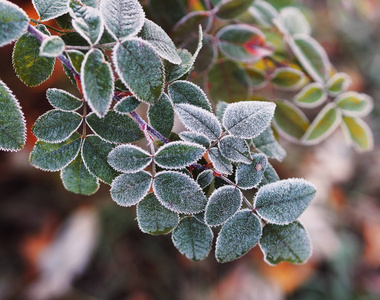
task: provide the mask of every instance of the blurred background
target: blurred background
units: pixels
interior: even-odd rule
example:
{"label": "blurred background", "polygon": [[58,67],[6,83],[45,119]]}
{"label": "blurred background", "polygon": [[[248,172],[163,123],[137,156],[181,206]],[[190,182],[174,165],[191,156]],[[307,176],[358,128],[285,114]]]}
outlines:
{"label": "blurred background", "polygon": [[[36,88],[25,87],[18,79],[13,71],[11,61],[12,45],[0,48],[1,65],[0,77],[14,93],[20,102],[27,119],[28,137],[25,149],[17,153],[0,152],[0,299],[29,299],[33,300],[56,299],[85,300],[89,299],[120,300],[182,299],[229,300],[325,299],[364,300],[380,299],[380,150],[379,146],[380,128],[380,109],[378,100],[380,96],[380,0],[279,0],[270,2],[278,8],[287,5],[299,5],[312,24],[313,35],[324,47],[337,70],[348,73],[354,81],[351,89],[371,95],[375,100],[375,109],[366,121],[373,130],[376,148],[370,153],[358,154],[346,145],[342,132],[338,130],[322,144],[312,147],[302,147],[280,140],[288,153],[283,163],[274,163],[281,178],[303,177],[313,182],[318,188],[317,196],[301,218],[313,241],[313,256],[306,264],[299,266],[282,263],[274,267],[265,264],[260,249],[256,247],[241,259],[228,264],[217,264],[213,255],[201,262],[190,262],[174,248],[169,235],[156,237],[144,234],[138,229],[134,207],[130,209],[118,207],[109,197],[109,187],[103,184],[97,194],[88,197],[76,195],[65,190],[57,173],[42,172],[28,165],[28,156],[35,142],[30,128],[39,115],[50,109],[44,93],[48,87],[64,88],[76,95],[75,89],[68,81],[59,62],[50,80]],[[14,2],[24,8],[31,17],[37,17],[30,0]]]}

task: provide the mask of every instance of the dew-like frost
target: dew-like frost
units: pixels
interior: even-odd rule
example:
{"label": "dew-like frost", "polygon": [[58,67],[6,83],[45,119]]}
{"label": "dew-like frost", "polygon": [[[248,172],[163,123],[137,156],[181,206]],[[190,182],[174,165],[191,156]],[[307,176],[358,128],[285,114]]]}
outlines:
{"label": "dew-like frost", "polygon": [[238,186],[242,189],[251,189],[255,187],[259,184],[262,179],[268,163],[267,157],[263,154],[256,154],[252,156],[252,161],[248,164],[241,163],[236,170],[235,179]]}
{"label": "dew-like frost", "polygon": [[210,147],[211,142],[210,141],[204,134],[188,131],[184,131],[180,133],[179,134],[180,138],[185,141],[198,144],[206,148],[206,149]]}
{"label": "dew-like frost", "polygon": [[245,140],[242,139],[237,137],[231,136],[226,136],[221,139],[220,140],[218,145],[221,153],[224,157],[233,162],[240,162],[248,164],[250,163],[252,158],[250,152],[250,150]]}
{"label": "dew-like frost", "polygon": [[83,102],[81,100],[64,90],[53,88],[49,88],[46,93],[47,98],[49,102],[54,108],[59,109],[65,111],[74,111],[78,109],[82,106]]}
{"label": "dew-like frost", "polygon": [[141,148],[137,146],[133,145],[119,145],[110,152],[108,156],[108,163],[116,170],[121,172],[130,173],[134,173],[140,171],[144,169],[151,163],[152,159],[150,154]]}
{"label": "dew-like frost", "polygon": [[211,170],[204,170],[198,175],[196,180],[197,182],[200,186],[203,189],[211,184],[214,179],[213,171]]}
{"label": "dew-like frost", "polygon": [[232,174],[233,170],[233,167],[230,161],[223,156],[220,151],[218,147],[214,147],[208,150],[208,156],[213,165],[213,166],[217,172],[224,174]]}
{"label": "dew-like frost", "polygon": [[57,36],[53,36],[45,39],[44,40],[41,44],[40,49],[40,56],[53,57],[57,57],[57,56],[62,54],[65,48],[65,44],[63,40],[59,37]]}

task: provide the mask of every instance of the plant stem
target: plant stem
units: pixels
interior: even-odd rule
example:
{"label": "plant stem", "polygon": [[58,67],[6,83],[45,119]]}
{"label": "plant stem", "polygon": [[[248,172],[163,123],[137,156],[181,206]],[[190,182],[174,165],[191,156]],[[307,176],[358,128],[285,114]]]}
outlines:
{"label": "plant stem", "polygon": [[[48,25],[44,24],[43,25],[50,29],[62,34],[66,33],[65,32],[60,30]],[[31,18],[30,21],[38,25],[39,24],[43,24],[38,21]]]}

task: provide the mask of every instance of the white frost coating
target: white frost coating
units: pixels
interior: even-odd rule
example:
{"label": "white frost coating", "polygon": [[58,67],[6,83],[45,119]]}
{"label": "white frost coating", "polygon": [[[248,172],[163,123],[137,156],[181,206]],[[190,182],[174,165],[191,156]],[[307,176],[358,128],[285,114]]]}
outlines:
{"label": "white frost coating", "polygon": [[246,141],[240,138],[239,138],[232,136],[225,136],[220,140],[218,145],[221,153],[224,157],[233,162],[240,162],[248,164],[250,163],[252,158],[251,156],[249,147]]}
{"label": "white frost coating", "polygon": [[[317,82],[315,82],[307,85],[300,91],[293,98],[296,105],[300,107],[309,108],[313,108],[317,107],[326,101],[327,97],[327,93],[324,87],[321,83]],[[321,94],[321,97],[313,102],[303,102],[299,100],[303,98],[304,98],[311,89],[315,89],[320,90]]]}
{"label": "white frost coating", "polygon": [[276,23],[282,33],[293,35],[296,34],[300,34],[311,35],[311,28],[309,23],[303,14],[298,8],[294,7],[286,7],[281,10],[279,16]]}
{"label": "white frost coating", "polygon": [[197,162],[203,155],[206,151],[206,148],[198,144],[194,143],[179,141],[171,142],[159,148],[155,155],[155,163],[159,166],[163,168],[176,169],[182,169],[191,165],[192,164]]}
{"label": "white frost coating", "polygon": [[152,162],[151,156],[148,152],[137,146],[129,144],[125,145],[120,145],[113,149],[108,155],[107,161],[115,170],[126,173],[135,173],[144,169]]}
{"label": "white frost coating", "polygon": [[47,21],[55,18],[64,14],[68,12],[69,8],[69,0],[32,0],[32,3],[35,9],[40,17],[41,21]]}
{"label": "white frost coating", "polygon": [[[305,74],[301,71],[297,69],[289,67],[283,67],[279,68],[276,68],[274,72],[270,75],[272,83],[277,89],[280,89],[286,91],[295,91],[302,87],[305,83],[306,82],[306,78]],[[280,77],[282,73],[291,73],[295,74],[299,76],[299,80],[292,85],[291,86],[287,86],[278,84],[274,81],[279,75]]]}
{"label": "white frost coating", "polygon": [[370,128],[362,119],[358,118],[353,118],[356,123],[363,129],[366,135],[368,142],[368,147],[366,148],[361,148],[353,139],[350,133],[350,131],[348,127],[344,121],[341,126],[346,140],[348,144],[352,146],[359,152],[363,152],[372,151],[374,147],[374,141],[373,134]]}
{"label": "white frost coating", "polygon": [[51,57],[56,57],[61,54],[62,54],[65,48],[65,44],[63,40],[60,37],[56,36],[50,36],[52,37],[48,37],[42,41],[40,48],[40,56]]}
{"label": "white frost coating", "polygon": [[261,181],[263,177],[268,164],[268,158],[263,154],[255,154],[252,158],[252,162],[249,164],[241,164],[237,167],[235,175],[235,182],[241,189],[246,190],[251,189],[258,186]]}
{"label": "white frost coating", "polygon": [[[328,90],[328,93],[332,96],[336,96],[343,92],[347,90],[350,85],[352,85],[352,80],[350,76],[348,74],[344,73],[336,73],[328,80],[326,85]],[[335,92],[331,90],[332,86],[338,81],[342,81],[341,85],[342,85],[340,90],[336,91]]]}
{"label": "white frost coating", "polygon": [[[334,102],[341,111],[343,115],[351,117],[363,117],[369,114],[372,110],[374,105],[372,97],[366,94],[362,93],[358,93],[354,91],[350,91],[342,94],[337,97]],[[345,101],[355,107],[351,110],[344,107],[344,103]],[[349,97],[355,99],[355,100],[350,101]]]}
{"label": "white frost coating", "polygon": [[256,101],[245,101],[233,103],[228,105],[224,113],[223,120],[223,125],[231,134],[241,138],[248,139],[256,137],[265,130],[265,128],[269,126],[272,119],[274,115],[275,108],[275,104],[270,102]]}
{"label": "white frost coating", "polygon": [[[339,109],[337,109],[336,105],[333,103],[329,103],[321,110],[313,121],[310,125],[301,139],[302,143],[306,144],[307,145],[312,145],[317,144],[328,137],[331,134],[337,129],[342,122],[342,114]],[[329,125],[329,126],[325,132],[321,135],[316,138],[310,139],[311,134],[312,135],[316,128],[321,126],[320,122],[330,110],[334,110],[335,114],[336,112],[336,117],[333,123]],[[325,129],[326,124],[324,124],[323,127]]]}
{"label": "white frost coating", "polygon": [[206,135],[209,139],[213,141],[217,139],[221,135],[222,131],[221,125],[215,115],[208,111],[190,104],[175,104],[175,110],[181,121],[187,129]]}
{"label": "white frost coating", "polygon": [[295,178],[282,180],[262,186],[257,193],[254,200],[254,206],[259,216],[271,223],[281,225],[285,225],[294,221],[302,214],[316,194],[316,187],[311,183],[303,179]]}
{"label": "white frost coating", "polygon": [[[64,111],[73,111],[78,109],[82,106],[83,102],[81,100],[64,90],[59,89],[55,88],[49,88],[46,93],[46,96],[48,101],[50,105],[57,109]],[[67,108],[61,105],[60,106],[60,102],[71,102],[72,105],[73,103],[73,107],[70,107],[70,109],[65,109]]]}
{"label": "white frost coating", "polygon": [[206,148],[209,148],[211,144],[210,140],[203,134],[189,131],[184,131],[180,133],[179,132],[179,137],[183,140],[194,143],[198,144]]}
{"label": "white frost coating", "polygon": [[211,184],[214,178],[213,171],[211,170],[204,170],[198,175],[196,180],[197,182],[200,186],[203,189]]}
{"label": "white frost coating", "polygon": [[208,150],[208,156],[213,165],[214,169],[220,173],[225,174],[232,174],[233,170],[233,167],[229,160],[226,159],[221,153],[219,149],[219,148],[214,147]]}
{"label": "white frost coating", "polygon": [[265,1],[259,0],[255,0],[254,2],[248,9],[249,14],[259,23],[262,25],[267,26],[271,26],[272,24],[272,20],[278,16],[278,12],[277,11],[272,5]]}
{"label": "white frost coating", "polygon": [[100,5],[100,11],[103,17],[106,26],[109,32],[116,40],[120,40],[122,42],[128,38],[136,35],[142,28],[144,24],[145,14],[141,5],[137,0],[101,0]]}
{"label": "white frost coating", "polygon": [[275,137],[272,129],[269,125],[258,137],[252,139],[251,142],[256,149],[263,153],[267,156],[271,158],[275,158],[281,162],[286,155],[286,151],[285,150],[279,143]]}

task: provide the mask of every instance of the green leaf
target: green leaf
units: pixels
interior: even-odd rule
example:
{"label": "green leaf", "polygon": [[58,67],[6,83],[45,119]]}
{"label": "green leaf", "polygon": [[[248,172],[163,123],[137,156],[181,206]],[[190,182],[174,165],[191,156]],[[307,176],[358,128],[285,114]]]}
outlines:
{"label": "green leaf", "polygon": [[228,25],[219,30],[216,36],[218,40],[218,45],[221,52],[226,56],[231,59],[243,62],[250,63],[256,62],[266,56],[272,55],[274,50],[265,45],[265,36],[263,32],[255,27],[245,24],[238,24],[236,25]]}
{"label": "green leaf", "polygon": [[84,5],[78,0],[71,0],[69,12],[72,17],[72,23],[73,27],[81,36],[87,40],[89,44],[97,44],[101,38],[104,31],[104,22],[102,18],[98,9],[93,7]]}
{"label": "green leaf", "polygon": [[26,138],[26,128],[24,116],[18,101],[10,90],[4,82],[0,80],[0,150],[11,151],[17,151],[23,148],[25,144]]}
{"label": "green leaf", "polygon": [[253,0],[223,0],[217,3],[219,4],[215,7],[216,12],[216,16],[222,19],[232,19],[238,16],[247,10],[251,4],[252,4]]}
{"label": "green leaf", "polygon": [[116,171],[108,164],[107,160],[108,154],[116,147],[114,145],[102,140],[96,135],[88,135],[84,141],[82,147],[82,158],[87,168],[91,173],[102,181],[109,184],[120,174]]}
{"label": "green leaf", "polygon": [[241,66],[236,62],[229,60],[219,60],[210,70],[208,73],[207,83],[208,93],[213,101],[224,101],[229,102],[233,99],[240,100],[246,100],[249,95],[250,83],[250,79],[247,73],[242,66]]}
{"label": "green leaf", "polygon": [[304,83],[306,79],[305,74],[302,72],[296,69],[288,67],[283,67],[281,68],[277,68],[271,76],[271,81],[276,88],[289,91],[298,90]]}
{"label": "green leaf", "polygon": [[132,96],[128,96],[123,98],[114,106],[114,110],[119,113],[124,114],[130,113],[131,112],[137,109],[137,108],[140,104],[140,101],[134,97]]}
{"label": "green leaf", "polygon": [[71,63],[75,70],[79,73],[80,73],[81,67],[85,56],[82,51],[76,50],[68,50],[70,51],[66,51],[66,52]]}
{"label": "green leaf", "polygon": [[252,141],[256,149],[263,153],[267,156],[271,158],[274,158],[280,161],[282,161],[286,155],[286,152],[284,148],[279,144],[274,135],[272,128],[269,126],[257,137],[252,139]]}
{"label": "green leaf", "polygon": [[261,187],[270,183],[276,182],[280,180],[280,179],[277,173],[271,164],[268,162],[261,180],[259,184],[258,183],[257,188],[261,188]]}
{"label": "green leaf", "polygon": [[83,106],[83,101],[72,95],[64,90],[62,90],[54,88],[49,88],[46,93],[47,98],[49,102],[54,108],[59,109],[65,111],[74,111],[78,109]]}
{"label": "green leaf", "polygon": [[93,49],[88,52],[87,53],[82,64],[81,71],[82,80],[81,81],[84,97],[92,110],[94,112],[100,117],[105,116],[109,109],[112,102],[114,87],[114,79],[112,70],[110,64],[106,62],[104,56],[101,51],[97,49]]}
{"label": "green leaf", "polygon": [[330,75],[331,71],[331,65],[327,55],[325,51],[319,43],[314,39],[307,35],[303,34],[296,34],[293,38],[289,38],[289,45],[294,54],[302,66],[309,75],[317,82],[324,83]]}
{"label": "green leaf", "polygon": [[276,109],[275,114],[273,120],[273,124],[276,130],[283,136],[292,141],[297,141],[304,135],[306,131],[309,126],[309,121],[302,111],[296,107],[291,103],[285,100],[276,101]]}
{"label": "green leaf", "polygon": [[340,125],[342,121],[342,117],[340,112],[333,103],[329,103],[321,110],[310,125],[305,134],[302,138],[302,141],[307,144],[316,144],[325,139],[336,130],[336,128]]}
{"label": "green leaf", "polygon": [[195,143],[200,145],[206,148],[209,148],[211,143],[210,144],[210,140],[203,134],[197,133],[196,132],[184,131],[185,132],[181,132],[179,135],[181,139],[191,143]]}
{"label": "green leaf", "polygon": [[297,34],[301,34],[310,35],[311,33],[311,28],[308,21],[299,9],[295,7],[286,7],[281,9],[279,17],[277,20],[276,24],[283,33],[293,35]]}
{"label": "green leaf", "polygon": [[265,171],[268,164],[268,158],[263,154],[254,154],[250,163],[251,164],[245,164],[243,163],[238,165],[235,176],[235,180],[239,188],[246,190],[247,189],[251,189],[257,186],[261,181],[263,177]]}
{"label": "green leaf", "polygon": [[233,170],[233,167],[229,160],[224,157],[218,147],[213,147],[208,150],[208,156],[213,165],[214,169],[218,172],[224,174],[232,174]]}
{"label": "green leaf", "polygon": [[250,150],[245,140],[232,136],[226,136],[221,139],[220,140],[218,145],[221,153],[224,157],[233,162],[235,162],[250,163],[252,158],[250,152]]}
{"label": "green leaf", "polygon": [[33,87],[39,85],[48,79],[51,75],[53,71],[55,62],[55,58],[47,57],[40,57],[40,50],[41,42],[30,33],[26,32],[19,38],[15,44],[12,57],[13,65],[17,75],[22,82],[28,86]]}
{"label": "green leaf", "polygon": [[77,194],[86,195],[91,195],[95,193],[99,188],[99,183],[97,178],[90,174],[83,162],[81,155],[77,155],[77,157],[67,166],[61,171],[61,177],[64,187],[68,190]]}
{"label": "green leaf", "polygon": [[197,182],[200,186],[203,189],[210,185],[214,179],[213,171],[211,170],[204,170],[198,175],[196,180]]}
{"label": "green leaf", "polygon": [[100,4],[100,11],[103,17],[106,26],[110,34],[117,40],[123,41],[128,38],[136,35],[140,31],[144,24],[145,14],[141,5],[138,0],[102,0]]}
{"label": "green leaf", "polygon": [[116,170],[121,172],[130,173],[135,173],[144,169],[151,163],[152,159],[151,155],[140,147],[133,145],[119,145],[110,152],[108,156],[108,163]]}
{"label": "green leaf", "polygon": [[158,55],[172,63],[177,65],[181,63],[182,61],[180,57],[177,53],[176,48],[173,42],[163,29],[159,26],[153,22],[145,18],[144,25],[139,34],[142,39],[150,43],[156,51]]}
{"label": "green leaf", "polygon": [[150,125],[159,132],[166,137],[169,137],[174,125],[174,109],[172,104],[167,94],[163,93],[161,97],[158,102],[150,106],[148,112],[148,117]]}
{"label": "green leaf", "polygon": [[14,4],[8,1],[1,1],[0,4],[0,47],[10,43],[14,41],[26,31],[29,23],[29,18],[25,12],[21,8]]}
{"label": "green leaf", "polygon": [[138,203],[137,208],[136,215],[137,213],[137,219],[140,230],[146,233],[154,235],[159,235],[166,234],[170,232],[177,226],[179,222],[179,218],[178,214],[165,208],[158,200],[153,193],[149,193],[145,198]]}
{"label": "green leaf", "polygon": [[258,218],[252,211],[246,209],[238,212],[230,219],[226,223],[222,228],[217,238],[215,254],[217,261],[223,263],[232,261],[244,255],[256,245],[261,237],[262,231],[260,222]]}
{"label": "green leaf", "polygon": [[249,7],[248,11],[249,13],[255,20],[259,25],[266,26],[272,26],[273,24],[273,19],[275,19],[278,15],[278,13],[276,9],[269,3],[265,1],[259,0],[255,0],[253,4]]}
{"label": "green leaf", "polygon": [[123,43],[115,45],[113,53],[113,59],[116,70],[123,82],[138,100],[153,104],[161,97],[164,85],[164,71],[162,62],[150,44],[139,39],[131,38]]}
{"label": "green leaf", "polygon": [[245,101],[229,104],[224,113],[223,120],[223,124],[226,129],[233,135],[241,138],[248,139],[256,137],[268,127],[273,117],[276,106],[275,104],[270,102],[256,101]]}
{"label": "green leaf", "polygon": [[216,226],[224,224],[230,218],[238,211],[241,206],[242,202],[242,194],[240,190],[236,187],[227,185],[219,188],[215,190],[211,195],[206,206],[205,213],[205,222],[210,226]]}
{"label": "green leaf", "polygon": [[61,142],[65,140],[70,136],[78,129],[82,122],[82,117],[80,114],[73,112],[67,112],[59,110],[50,110],[38,118],[32,128],[32,132],[38,139],[46,142],[57,143]]}
{"label": "green leaf", "polygon": [[298,93],[294,96],[294,98],[295,104],[301,107],[308,108],[314,108],[320,105],[325,102],[327,98],[327,94],[322,84],[317,82],[313,83],[311,83],[307,85]]}
{"label": "green leaf", "polygon": [[33,5],[39,16],[41,21],[47,21],[55,18],[64,14],[68,12],[68,0],[32,0]]}
{"label": "green leaf", "polygon": [[268,82],[267,81],[267,77],[264,71],[261,70],[256,68],[250,67],[246,69],[246,71],[250,80],[250,84],[256,89],[258,89],[265,86]]}
{"label": "green leaf", "polygon": [[174,41],[178,44],[185,42],[188,42],[188,37],[198,33],[199,29],[199,26],[201,26],[204,32],[208,32],[208,30],[212,24],[213,19],[210,11],[192,11],[179,20],[175,25],[172,30],[172,34],[171,35]]}
{"label": "green leaf", "polygon": [[350,77],[345,73],[335,73],[327,82],[328,93],[333,96],[336,96],[347,90],[348,88],[352,83],[352,81]]}
{"label": "green leaf", "polygon": [[166,144],[158,149],[155,155],[154,160],[158,166],[165,168],[176,169],[182,169],[191,165],[199,160],[205,152],[206,150],[203,146],[193,143],[179,141]]}
{"label": "green leaf", "polygon": [[119,175],[112,183],[110,192],[113,200],[120,206],[129,207],[134,205],[141,201],[147,194],[151,186],[152,180],[151,174],[145,171],[141,171],[136,173]]}
{"label": "green leaf", "polygon": [[47,171],[57,171],[62,169],[75,159],[79,152],[81,143],[81,136],[79,133],[75,132],[71,137],[64,141],[60,143],[48,143],[41,141],[37,141],[31,153],[29,158],[31,165],[37,168]]}
{"label": "green leaf", "polygon": [[206,95],[200,87],[188,81],[179,80],[170,84],[168,88],[168,93],[174,104],[186,103],[191,104],[209,111],[211,111],[211,105]]}
{"label": "green leaf", "polygon": [[275,265],[281,262],[286,262],[298,264],[306,262],[311,255],[312,251],[311,239],[305,229],[299,221],[296,221],[292,223],[284,226],[280,225],[268,224],[264,226],[262,236],[259,242],[259,245],[264,254],[264,260],[271,265]]}
{"label": "green leaf", "polygon": [[343,115],[351,117],[363,117],[369,114],[369,113],[373,108],[373,99],[369,96],[365,94],[360,94],[356,92],[350,91],[351,92],[346,92],[337,97],[334,101],[342,113]]}
{"label": "green leaf", "polygon": [[342,126],[346,137],[349,143],[353,145],[356,150],[360,152],[364,152],[373,150],[374,145],[373,136],[371,130],[366,123],[364,123],[361,119],[357,118],[345,117],[343,117],[343,122]]}
{"label": "green leaf", "polygon": [[198,261],[202,260],[207,257],[210,251],[212,246],[213,234],[211,229],[205,224],[201,222],[192,216],[187,216],[182,219],[178,225],[174,230],[172,234],[172,239],[174,246],[178,249],[180,253],[184,255],[189,259],[194,261]]}
{"label": "green leaf", "polygon": [[218,101],[217,105],[216,106],[215,114],[220,122],[221,123],[222,123],[223,117],[225,111],[229,104],[223,101]]}
{"label": "green leaf", "polygon": [[65,44],[63,40],[60,37],[56,36],[45,38],[41,45],[40,50],[40,56],[49,57],[56,57],[62,54],[65,49]]}
{"label": "green leaf", "polygon": [[[194,64],[194,72],[198,74],[203,73],[205,74],[212,66],[215,62],[218,56],[218,49],[217,45],[213,36],[206,34],[205,33],[202,43],[203,45]],[[189,47],[192,47],[195,41],[194,41],[189,44]]]}
{"label": "green leaf", "polygon": [[178,49],[177,52],[178,54],[181,59],[181,63],[178,65],[174,65],[168,62],[164,62],[165,70],[165,77],[167,82],[172,82],[182,77],[188,72],[189,68],[189,65],[191,69],[192,56],[190,52],[185,49]]}
{"label": "green leaf", "polygon": [[92,113],[87,116],[86,122],[95,133],[101,138],[109,142],[114,143],[129,143],[137,141],[143,138],[144,134],[136,123],[129,117],[125,115],[122,115],[114,111],[109,111],[103,118],[99,118],[96,114]]}
{"label": "green leaf", "polygon": [[181,121],[187,129],[191,130],[198,133],[204,134],[208,138],[213,141],[219,138],[222,132],[221,126],[218,120],[215,115],[210,112],[206,110],[190,104],[175,104],[175,110]]}
{"label": "green leaf", "polygon": [[158,199],[166,208],[179,213],[197,213],[201,211],[206,207],[207,199],[199,185],[191,178],[189,176],[179,172],[173,171],[163,171],[156,174],[153,184],[153,189],[155,194]]}
{"label": "green leaf", "polygon": [[271,223],[282,225],[289,224],[297,219],[307,207],[316,194],[316,189],[314,185],[303,179],[291,178],[293,179],[288,179],[279,181],[265,185],[259,189],[254,200],[254,206],[259,216]]}

